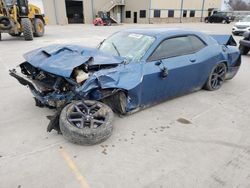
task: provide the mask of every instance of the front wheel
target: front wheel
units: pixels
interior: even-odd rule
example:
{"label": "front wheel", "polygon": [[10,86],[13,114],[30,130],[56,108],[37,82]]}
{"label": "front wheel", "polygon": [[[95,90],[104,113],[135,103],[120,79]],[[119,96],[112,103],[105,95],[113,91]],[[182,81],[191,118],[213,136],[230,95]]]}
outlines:
{"label": "front wheel", "polygon": [[86,100],[84,101],[76,101],[71,103],[65,107],[62,111],[60,115],[59,124],[62,135],[68,140],[74,143],[85,145],[92,145],[100,143],[104,141],[110,137],[112,133],[113,128],[112,123],[113,117],[113,113],[111,109],[106,105],[102,103],[97,101]]}
{"label": "front wheel", "polygon": [[31,22],[29,18],[22,18],[21,23],[23,31],[24,39],[28,41],[29,40],[33,40],[33,35],[32,26]]}
{"label": "front wheel", "polygon": [[204,88],[207,90],[212,91],[214,91],[220,89],[225,80],[227,69],[226,65],[224,64],[226,63],[219,63],[219,64],[215,66],[212,70],[206,83]]}

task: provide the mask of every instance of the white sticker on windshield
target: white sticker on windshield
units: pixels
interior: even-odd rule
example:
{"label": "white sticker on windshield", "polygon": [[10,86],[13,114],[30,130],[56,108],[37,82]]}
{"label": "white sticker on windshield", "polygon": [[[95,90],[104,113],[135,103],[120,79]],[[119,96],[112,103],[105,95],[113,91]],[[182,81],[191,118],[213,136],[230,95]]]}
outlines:
{"label": "white sticker on windshield", "polygon": [[144,36],[140,34],[136,34],[132,33],[134,34],[129,34],[129,38],[130,37],[139,39]]}

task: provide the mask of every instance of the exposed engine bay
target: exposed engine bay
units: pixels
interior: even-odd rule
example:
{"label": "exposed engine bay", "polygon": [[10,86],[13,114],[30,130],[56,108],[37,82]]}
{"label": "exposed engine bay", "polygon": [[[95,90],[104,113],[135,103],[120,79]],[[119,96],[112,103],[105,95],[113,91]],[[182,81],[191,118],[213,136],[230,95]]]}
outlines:
{"label": "exposed engine bay", "polygon": [[35,97],[36,105],[42,107],[46,105],[49,107],[61,108],[59,107],[64,106],[67,101],[79,99],[77,94],[76,89],[82,86],[85,82],[93,73],[98,71],[102,69],[107,69],[112,68],[118,65],[90,65],[94,58],[90,58],[88,62],[81,65],[73,69],[73,70],[69,78],[64,77],[49,73],[33,66],[29,63],[25,62],[19,65],[21,74],[19,73],[17,69],[10,70],[10,74],[18,80],[21,84],[29,87]]}

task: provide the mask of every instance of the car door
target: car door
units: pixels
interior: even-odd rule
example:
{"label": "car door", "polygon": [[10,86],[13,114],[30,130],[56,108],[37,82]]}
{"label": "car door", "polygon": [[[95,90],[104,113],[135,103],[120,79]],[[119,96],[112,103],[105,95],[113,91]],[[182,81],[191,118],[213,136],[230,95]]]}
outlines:
{"label": "car door", "polygon": [[218,14],[218,19],[217,23],[221,23],[223,21],[224,17],[221,13],[219,16]]}
{"label": "car door", "polygon": [[212,22],[210,23],[215,22],[216,22],[216,18],[215,15],[213,15],[209,17],[209,22]]}
{"label": "car door", "polygon": [[213,20],[214,23],[218,23],[219,15],[218,14],[214,14],[213,16],[212,14]]}
{"label": "car door", "polygon": [[[163,41],[156,49],[145,64],[144,67],[144,73],[142,83],[142,92],[141,103],[144,105],[148,105],[156,103],[177,96],[182,95],[186,93],[200,89],[202,84],[200,79],[199,79],[202,66],[200,66],[202,62],[197,61],[197,55],[191,45],[190,38],[191,36],[177,36],[179,37],[170,38]],[[202,49],[206,46],[202,41],[201,43],[203,44]]]}

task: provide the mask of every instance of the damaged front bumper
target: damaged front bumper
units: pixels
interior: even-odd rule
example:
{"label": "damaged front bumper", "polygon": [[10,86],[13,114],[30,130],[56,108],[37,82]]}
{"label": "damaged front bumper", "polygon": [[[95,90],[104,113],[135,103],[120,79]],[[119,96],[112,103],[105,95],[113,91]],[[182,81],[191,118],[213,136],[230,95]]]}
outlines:
{"label": "damaged front bumper", "polygon": [[42,107],[42,106],[46,106],[50,107],[59,108],[63,106],[69,102],[70,101],[76,98],[76,93],[72,92],[73,91],[66,92],[62,92],[54,91],[49,93],[45,93],[43,92],[41,87],[39,87],[35,81],[19,73],[18,73],[16,69],[13,69],[9,71],[9,73],[10,75],[19,81],[19,83],[25,86],[28,86],[34,96],[36,101],[36,105]]}

